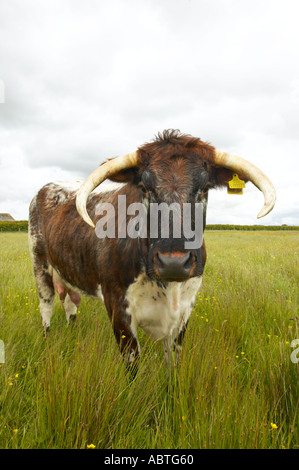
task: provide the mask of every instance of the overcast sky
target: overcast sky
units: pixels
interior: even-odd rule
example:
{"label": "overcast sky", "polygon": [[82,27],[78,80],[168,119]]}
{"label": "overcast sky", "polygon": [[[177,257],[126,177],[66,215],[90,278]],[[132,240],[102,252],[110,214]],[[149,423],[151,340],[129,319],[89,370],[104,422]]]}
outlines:
{"label": "overcast sky", "polygon": [[164,129],[173,128],[189,133],[213,144],[216,148],[237,154],[257,165],[269,176],[277,190],[277,205],[268,216],[257,221],[256,216],[263,204],[263,195],[252,185],[248,183],[243,196],[228,195],[225,190],[209,192],[208,223],[261,224],[269,225],[278,224],[299,225],[298,161],[299,157],[299,0],[25,0],[0,0],[0,212],[9,212],[16,219],[27,219],[30,200],[43,184],[57,180],[82,180],[104,160],[132,151]]}

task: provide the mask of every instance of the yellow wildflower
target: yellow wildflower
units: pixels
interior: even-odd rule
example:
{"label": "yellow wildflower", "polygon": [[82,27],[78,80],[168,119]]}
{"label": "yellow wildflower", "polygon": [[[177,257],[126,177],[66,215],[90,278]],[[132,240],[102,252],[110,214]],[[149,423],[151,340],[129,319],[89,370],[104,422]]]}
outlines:
{"label": "yellow wildflower", "polygon": [[94,444],[90,444],[88,445],[87,443],[87,449],[94,449],[96,446]]}
{"label": "yellow wildflower", "polygon": [[274,429],[278,429],[278,426],[274,423],[271,422],[271,428]]}

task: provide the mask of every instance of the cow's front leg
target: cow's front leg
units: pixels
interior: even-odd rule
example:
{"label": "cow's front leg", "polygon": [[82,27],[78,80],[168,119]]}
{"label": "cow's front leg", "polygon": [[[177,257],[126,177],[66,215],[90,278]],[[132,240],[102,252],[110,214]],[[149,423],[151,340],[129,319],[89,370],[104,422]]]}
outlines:
{"label": "cow's front leg", "polygon": [[124,311],[119,310],[113,314],[112,323],[114,334],[122,355],[125,361],[127,370],[130,374],[130,377],[133,379],[137,373],[138,367],[140,347],[137,337],[137,331],[132,324],[132,320],[130,315]]}
{"label": "cow's front leg", "polygon": [[186,330],[188,322],[188,319],[185,324],[185,321],[181,326],[178,333],[174,336],[171,336],[164,339],[164,350],[166,362],[168,365],[171,364],[175,366],[177,366],[179,358],[179,355],[182,349],[182,344]]}
{"label": "cow's front leg", "polygon": [[126,368],[130,374],[130,378],[133,379],[137,373],[138,367],[140,347],[137,337],[137,328],[131,315],[128,311],[128,302],[125,300],[116,305],[115,303],[108,300],[108,302],[104,296],[106,306],[112,325],[115,337],[122,355],[126,364]]}

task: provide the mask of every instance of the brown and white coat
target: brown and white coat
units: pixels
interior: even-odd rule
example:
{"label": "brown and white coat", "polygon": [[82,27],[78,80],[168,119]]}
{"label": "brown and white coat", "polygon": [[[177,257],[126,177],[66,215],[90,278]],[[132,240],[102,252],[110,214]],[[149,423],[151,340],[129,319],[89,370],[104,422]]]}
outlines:
{"label": "brown and white coat", "polygon": [[[206,250],[204,240],[200,248],[188,250],[184,248],[185,237],[175,238],[171,231],[168,239],[163,238],[151,239],[149,234],[144,238],[98,238],[93,228],[101,216],[96,214],[98,203],[109,202],[115,209],[116,234],[118,221],[124,218],[127,224],[131,216],[118,213],[118,195],[126,196],[127,207],[134,202],[144,203],[149,212],[150,203],[203,203],[205,220],[208,193],[210,189],[227,185],[235,172],[243,179],[252,182],[264,193],[265,205],[258,217],[266,215],[275,205],[275,190],[268,178],[256,167],[239,157],[222,152],[196,138],[170,130],[162,133],[152,142],[143,145],[135,152],[108,161],[95,170],[79,188],[73,185],[49,183],[41,189],[31,202],[29,221],[29,244],[40,300],[40,310],[44,328],[49,329],[55,291],[59,294],[66,313],[67,321],[75,317],[82,295],[103,298],[120,349],[130,365],[139,355],[137,332],[139,326],[154,340],[163,340],[167,358],[173,347],[179,348],[192,310],[194,299],[202,281],[202,276],[206,260]],[[99,186],[107,177],[115,184]]]}

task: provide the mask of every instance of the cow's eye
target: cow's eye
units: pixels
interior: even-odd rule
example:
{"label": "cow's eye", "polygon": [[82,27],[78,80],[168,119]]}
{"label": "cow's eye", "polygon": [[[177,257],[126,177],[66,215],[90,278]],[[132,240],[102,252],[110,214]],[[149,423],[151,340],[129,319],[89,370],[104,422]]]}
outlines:
{"label": "cow's eye", "polygon": [[148,195],[148,191],[146,187],[143,183],[139,183],[138,186],[147,197]]}
{"label": "cow's eye", "polygon": [[204,195],[210,190],[208,189],[212,189],[214,187],[212,183],[208,182],[204,187],[201,192],[202,195]]}
{"label": "cow's eye", "polygon": [[208,183],[204,185],[204,187],[198,189],[197,194],[197,196],[196,196],[198,200],[201,200],[206,197],[209,190],[210,189],[214,187],[211,183],[208,182]]}

